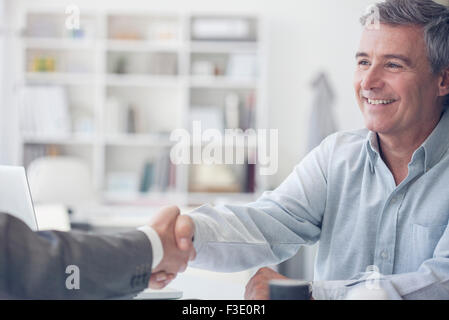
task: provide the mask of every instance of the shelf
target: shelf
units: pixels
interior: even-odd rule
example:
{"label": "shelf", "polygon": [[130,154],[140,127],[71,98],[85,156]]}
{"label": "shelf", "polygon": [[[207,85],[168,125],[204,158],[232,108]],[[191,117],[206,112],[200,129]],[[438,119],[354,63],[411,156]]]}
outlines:
{"label": "shelf", "polygon": [[105,141],[106,144],[112,146],[144,146],[165,147],[173,146],[174,142],[169,141],[169,137],[161,136],[157,134],[110,134],[106,136]]}
{"label": "shelf", "polygon": [[150,75],[124,74],[126,75],[111,74],[106,75],[106,83],[108,86],[129,87],[179,87],[182,83],[182,78],[176,75],[174,76]]}
{"label": "shelf", "polygon": [[[257,149],[257,136],[250,140],[248,140],[249,135],[243,134],[231,135],[236,138],[231,141],[225,139],[225,133],[221,133],[222,140],[223,139],[221,147],[229,148],[231,147],[238,148],[242,148]],[[190,141],[190,145],[189,143],[188,146],[193,147],[200,147],[198,146],[204,147],[209,145],[213,146],[215,142],[208,139],[202,139],[200,143],[197,143],[197,141]],[[175,143],[180,143],[179,141]]]}
{"label": "shelf", "polygon": [[92,39],[81,39],[59,38],[40,38],[36,37],[34,38],[24,38],[24,44],[25,48],[32,49],[48,49],[71,50],[75,49],[92,50],[95,48],[96,42]]}
{"label": "shelf", "polygon": [[108,51],[134,52],[176,52],[182,49],[183,47],[181,43],[177,41],[156,41],[134,40],[108,40],[106,47]]}
{"label": "shelf", "polygon": [[95,83],[95,75],[87,73],[74,73],[52,72],[27,72],[25,75],[25,79],[27,82],[38,83],[62,84],[83,85],[89,85]]}
{"label": "shelf", "polygon": [[[185,77],[181,76],[136,75],[129,74],[125,75],[108,74],[106,78],[106,84],[110,86],[123,86],[152,87],[178,87],[185,81]],[[243,88],[256,89],[258,85],[257,80],[247,79],[243,79],[228,77],[191,76],[189,79],[189,86],[195,88],[237,88],[235,89]]]}
{"label": "shelf", "polygon": [[206,203],[216,204],[219,202],[228,201],[234,203],[248,203],[256,200],[259,195],[254,193],[213,193],[191,192],[182,193],[172,192],[157,192],[141,193],[131,192],[127,193],[109,192],[103,192],[103,200],[107,203],[135,205],[200,205]]}
{"label": "shelf", "polygon": [[22,137],[24,143],[29,144],[49,144],[72,145],[92,145],[96,142],[93,136],[87,135],[78,135],[74,134],[74,135],[61,136],[39,135],[34,135],[36,134],[31,135],[23,134]]}
{"label": "shelf", "polygon": [[[106,201],[136,205],[156,205],[191,202],[195,204],[220,201],[224,199],[235,202],[248,202],[254,199],[255,194],[237,193],[205,193],[206,189],[189,189],[192,179],[189,165],[176,165],[168,192],[134,193],[108,193],[108,173],[123,170],[140,177],[148,158],[164,154],[180,141],[170,141],[170,133],[151,133],[175,128],[187,128],[194,106],[224,106],[226,95],[232,91],[239,96],[240,108],[252,107],[251,117],[258,119],[260,108],[266,104],[259,95],[261,69],[265,58],[260,41],[257,18],[238,14],[234,16],[249,20],[254,35],[243,40],[197,40],[192,38],[191,25],[196,18],[206,16],[222,18],[223,14],[186,14],[166,13],[133,9],[125,13],[121,10],[116,12],[106,7],[89,13],[83,12],[81,38],[70,38],[77,33],[46,27],[53,25],[63,26],[66,16],[62,10],[48,8],[44,10],[31,11],[25,5],[24,10],[27,33],[19,37],[22,62],[22,85],[37,86],[60,86],[67,90],[67,108],[80,129],[94,126],[92,135],[22,135],[23,159],[31,160],[48,153],[48,146],[56,145],[62,155],[78,156],[89,163],[95,188]],[[245,148],[245,155],[257,150],[257,141],[237,140],[234,147],[238,150]],[[249,72],[238,66],[245,55],[253,56],[255,72]],[[138,134],[121,133],[132,123],[126,120],[132,113],[125,108],[134,108],[135,126]],[[211,72],[193,68],[194,62],[209,62],[215,66]],[[192,70],[202,73],[232,74],[236,76],[198,76],[193,74]],[[214,191],[237,191],[245,188],[222,188]],[[26,72],[35,69],[57,70],[57,72]],[[257,176],[256,185],[263,188],[261,178]],[[82,127],[84,118],[91,121]],[[208,145],[210,141],[202,141],[202,147]],[[223,140],[224,148],[232,146]],[[243,77],[255,73],[255,78]],[[242,77],[237,79],[240,70]]]}
{"label": "shelf", "polygon": [[190,42],[190,51],[193,53],[257,53],[259,49],[257,41],[201,41],[197,40]]}
{"label": "shelf", "polygon": [[246,89],[257,89],[258,84],[256,80],[235,78],[223,76],[191,76],[190,81],[190,87],[195,88],[225,88]]}
{"label": "shelf", "polygon": [[178,193],[173,191],[165,192],[151,192],[147,193],[131,192],[118,192],[104,191],[103,194],[103,200],[107,203],[135,205],[146,205],[144,206],[153,205],[174,205],[172,204],[181,205],[187,203],[187,193]]}
{"label": "shelf", "polygon": [[194,192],[188,192],[188,204],[195,204],[199,205],[205,203],[210,203],[217,204],[217,202],[222,202],[243,203],[248,203],[256,200],[258,196],[257,194],[249,193],[216,193]]}

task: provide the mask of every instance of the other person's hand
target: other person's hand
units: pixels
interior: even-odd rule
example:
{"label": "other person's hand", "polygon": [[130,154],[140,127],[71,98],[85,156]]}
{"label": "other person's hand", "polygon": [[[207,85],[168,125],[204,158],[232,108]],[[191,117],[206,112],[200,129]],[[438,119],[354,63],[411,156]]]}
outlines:
{"label": "other person's hand", "polygon": [[196,255],[193,245],[194,225],[193,221],[190,217],[181,215],[178,207],[174,206],[170,206],[162,209],[151,221],[150,225],[158,234],[162,243],[164,254],[161,261],[154,270],[150,278],[149,286],[154,289],[159,289],[164,287],[175,278],[177,273],[185,271],[189,260],[193,260]]}
{"label": "other person's hand", "polygon": [[148,286],[153,289],[161,289],[168,285],[172,280],[176,278],[176,274],[169,274],[163,271],[159,271],[159,272],[152,273],[150,279]]}
{"label": "other person's hand", "polygon": [[269,268],[265,267],[259,269],[256,273],[249,281],[246,286],[244,298],[247,300],[269,300],[269,281],[273,279],[288,279],[288,278],[280,274]]}

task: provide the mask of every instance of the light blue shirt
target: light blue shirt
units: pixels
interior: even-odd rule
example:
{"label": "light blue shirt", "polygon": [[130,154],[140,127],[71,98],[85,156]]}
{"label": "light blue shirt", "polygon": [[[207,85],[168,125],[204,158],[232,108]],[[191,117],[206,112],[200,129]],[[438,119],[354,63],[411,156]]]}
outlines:
{"label": "light blue shirt", "polygon": [[265,192],[257,201],[244,205],[203,206],[190,213],[196,226],[194,245],[198,255],[191,266],[229,272],[276,264],[293,256],[302,245],[320,242],[315,265],[314,297],[318,299],[342,299],[353,286],[362,285],[363,281],[353,281],[367,278],[369,266],[375,266],[381,274],[379,283],[391,299],[449,299],[449,180],[449,112],[445,112],[434,131],[414,153],[408,167],[408,175],[397,187],[391,173],[379,154],[377,134],[366,129],[337,133],[328,137],[299,163],[281,185],[274,190]]}

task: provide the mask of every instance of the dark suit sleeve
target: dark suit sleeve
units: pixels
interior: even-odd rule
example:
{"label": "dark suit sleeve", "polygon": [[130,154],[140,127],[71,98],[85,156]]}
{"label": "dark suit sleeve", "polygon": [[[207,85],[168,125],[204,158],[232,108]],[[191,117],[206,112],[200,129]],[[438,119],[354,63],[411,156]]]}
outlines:
{"label": "dark suit sleeve", "polygon": [[[83,233],[50,231],[33,232],[23,222],[12,216],[0,212],[0,295],[8,297],[23,299],[96,299],[109,298],[136,293],[147,287],[151,272],[152,254],[151,243],[145,234],[139,230],[113,235],[95,235]],[[79,283],[76,277],[77,269],[79,270]]]}

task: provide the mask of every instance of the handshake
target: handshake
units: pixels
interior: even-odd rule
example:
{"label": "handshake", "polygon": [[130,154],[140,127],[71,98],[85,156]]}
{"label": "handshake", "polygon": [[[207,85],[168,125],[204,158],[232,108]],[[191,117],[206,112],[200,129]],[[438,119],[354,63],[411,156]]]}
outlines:
{"label": "handshake", "polygon": [[[186,215],[180,215],[179,207],[171,206],[162,209],[150,222],[149,226],[153,228],[159,236],[163,247],[163,256],[161,261],[152,271],[149,283],[149,287],[153,289],[162,289],[174,279],[179,272],[184,272],[187,267],[188,262],[196,258],[196,253],[193,244],[193,238],[195,230],[195,226],[192,218]],[[269,298],[269,281],[275,279],[287,279],[286,277],[276,272],[269,268],[261,268],[250,280],[246,286],[245,295],[245,299],[265,300]]]}
{"label": "handshake", "polygon": [[156,231],[160,238],[163,248],[163,256],[161,261],[153,270],[150,278],[149,287],[153,289],[162,289],[176,277],[177,273],[184,272],[189,261],[195,259],[196,253],[193,244],[193,238],[195,227],[192,219],[188,216],[184,215],[180,215],[180,211],[178,207],[174,206],[170,206],[162,209],[148,224]]}

